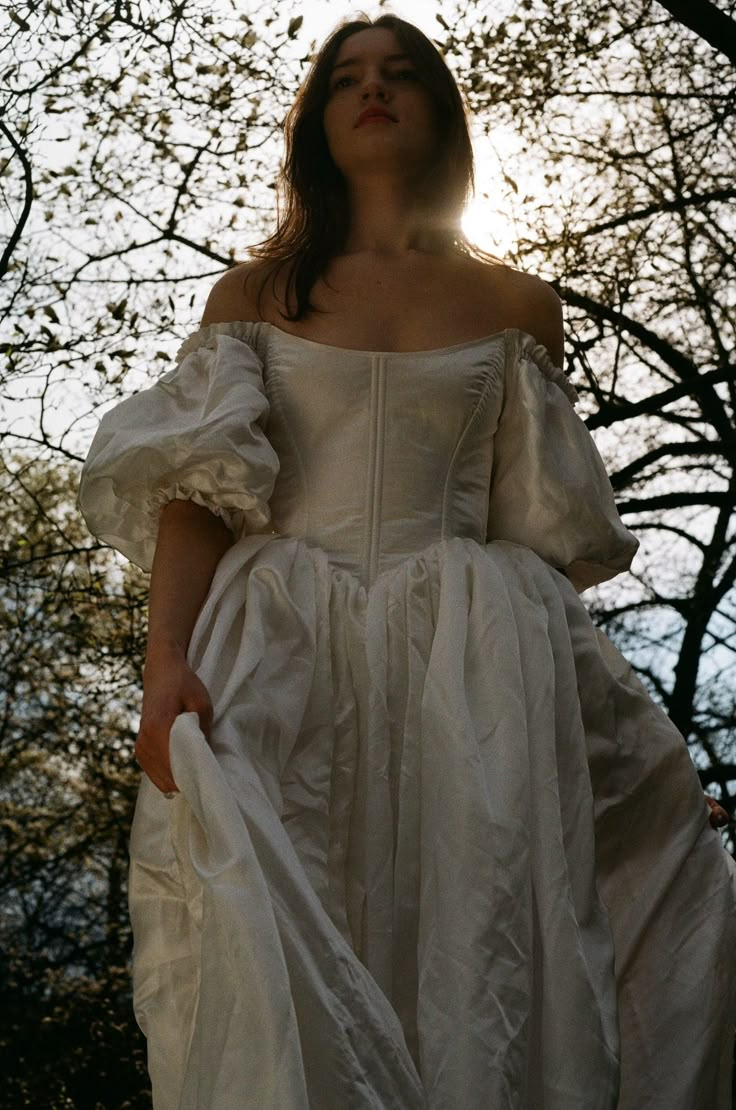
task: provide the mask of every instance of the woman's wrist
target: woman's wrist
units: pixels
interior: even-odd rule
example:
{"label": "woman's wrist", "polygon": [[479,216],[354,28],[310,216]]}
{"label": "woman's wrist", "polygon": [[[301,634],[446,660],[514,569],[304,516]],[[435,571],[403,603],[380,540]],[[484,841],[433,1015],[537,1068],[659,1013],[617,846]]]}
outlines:
{"label": "woman's wrist", "polygon": [[144,670],[151,665],[155,665],[162,662],[182,662],[186,660],[186,646],[182,640],[170,636],[165,638],[149,638],[144,665]]}

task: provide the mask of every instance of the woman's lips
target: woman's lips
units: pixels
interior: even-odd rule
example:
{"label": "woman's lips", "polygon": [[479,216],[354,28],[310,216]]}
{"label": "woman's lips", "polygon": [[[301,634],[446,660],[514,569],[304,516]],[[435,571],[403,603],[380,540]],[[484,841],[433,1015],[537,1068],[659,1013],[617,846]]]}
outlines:
{"label": "woman's lips", "polygon": [[359,117],[356,126],[360,126],[365,122],[372,120],[383,120],[387,122],[396,122],[396,118],[391,113],[386,110],[377,107],[365,110]]}

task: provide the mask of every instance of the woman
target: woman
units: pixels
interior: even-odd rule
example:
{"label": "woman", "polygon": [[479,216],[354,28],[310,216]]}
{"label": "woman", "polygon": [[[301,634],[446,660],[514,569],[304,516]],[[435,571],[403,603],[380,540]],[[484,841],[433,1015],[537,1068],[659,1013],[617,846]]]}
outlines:
{"label": "woman", "polygon": [[183,344],[175,371],[103,418],[86,466],[80,499],[92,531],[152,572],[149,639],[137,757],[145,771],[130,848],[136,1013],[148,1038],[155,1107],[394,1110],[724,1108],[729,1104],[733,897],[729,870],[684,743],[609,642],[595,631],[575,591],[627,569],[637,544],[618,517],[600,459],[571,405],[575,394],[562,373],[561,304],[546,283],[472,256],[457,229],[473,166],[466,122],[456,85],[431,43],[409,23],[387,16],[344,24],[326,41],[287,122],[286,211],[275,236],[215,284],[200,329]]}

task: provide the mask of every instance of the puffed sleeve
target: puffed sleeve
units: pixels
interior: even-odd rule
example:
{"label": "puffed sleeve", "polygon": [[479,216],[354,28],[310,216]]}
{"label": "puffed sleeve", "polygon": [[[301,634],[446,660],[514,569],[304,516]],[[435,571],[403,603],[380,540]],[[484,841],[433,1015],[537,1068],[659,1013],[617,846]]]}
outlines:
{"label": "puffed sleeve", "polygon": [[624,526],[616,509],[613,492],[602,461],[585,425],[572,408],[578,396],[561,370],[553,364],[545,348],[528,335],[517,332],[518,350],[509,352],[506,365],[503,406],[495,439],[488,522],[488,540],[503,539],[527,546],[552,565],[564,571],[579,592],[628,569],[639,543]]}
{"label": "puffed sleeve", "polygon": [[91,532],[145,570],[151,568],[162,507],[173,499],[191,499],[221,517],[236,536],[245,531],[263,531],[270,518],[268,503],[279,467],[278,458],[263,431],[270,408],[263,383],[263,364],[257,352],[255,323],[211,325],[192,335],[179,350],[176,367],[151,387],[125,400],[102,418],[82,472],[79,505]]}

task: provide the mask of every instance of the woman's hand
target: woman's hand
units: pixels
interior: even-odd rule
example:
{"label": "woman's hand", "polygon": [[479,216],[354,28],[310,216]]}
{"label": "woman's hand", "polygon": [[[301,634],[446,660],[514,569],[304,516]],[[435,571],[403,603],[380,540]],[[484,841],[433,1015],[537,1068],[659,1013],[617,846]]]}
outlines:
{"label": "woman's hand", "polygon": [[712,827],[719,828],[728,824],[731,820],[727,811],[712,797],[706,794],[705,799],[710,809],[710,823]]}
{"label": "woman's hand", "polygon": [[170,731],[175,718],[181,713],[193,711],[198,714],[201,729],[208,739],[212,720],[212,705],[207,689],[187,663],[183,650],[177,646],[149,650],[144,669],[141,723],[135,747],[136,760],[154,784],[164,793],[176,791],[177,787],[172,774],[169,755]]}

